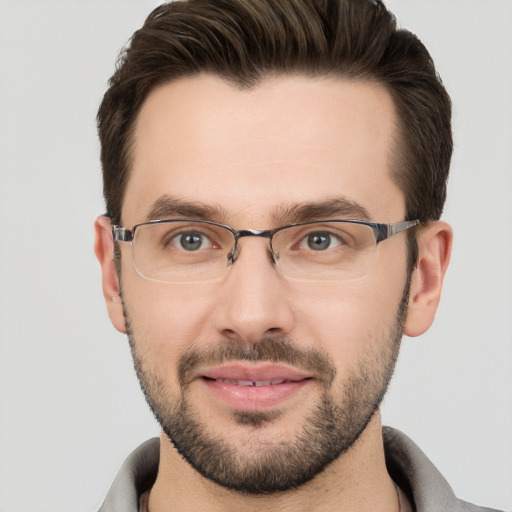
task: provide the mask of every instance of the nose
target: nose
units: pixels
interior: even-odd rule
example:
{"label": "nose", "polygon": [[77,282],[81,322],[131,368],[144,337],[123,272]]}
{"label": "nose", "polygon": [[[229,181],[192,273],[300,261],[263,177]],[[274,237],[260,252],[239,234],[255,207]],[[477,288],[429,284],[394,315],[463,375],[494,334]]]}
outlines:
{"label": "nose", "polygon": [[290,291],[290,284],[277,270],[273,264],[269,249],[269,241],[265,238],[248,238],[240,239],[237,256],[220,288],[220,299],[217,305],[215,321],[217,331],[224,337],[239,339],[248,343],[254,343],[269,337],[289,336],[293,326],[293,313],[291,305],[292,299]]}

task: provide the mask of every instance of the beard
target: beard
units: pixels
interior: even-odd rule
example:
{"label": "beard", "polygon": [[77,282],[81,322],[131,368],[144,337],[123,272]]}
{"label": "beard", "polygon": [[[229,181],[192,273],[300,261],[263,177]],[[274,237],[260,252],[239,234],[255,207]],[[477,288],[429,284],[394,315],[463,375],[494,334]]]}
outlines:
{"label": "beard", "polygon": [[[409,290],[409,279],[392,325],[374,344],[379,349],[366,353],[348,375],[334,387],[336,368],[327,353],[319,349],[303,348],[287,338],[267,338],[253,344],[234,339],[223,340],[206,348],[191,347],[182,354],[178,363],[179,396],[173,395],[162,377],[150,369],[139,350],[124,302],[126,325],[135,369],[145,398],[162,429],[182,457],[201,475],[225,488],[246,494],[261,495],[297,488],[311,480],[353,446],[378,410],[386,392],[396,364],[406,315]],[[321,395],[314,407],[309,412],[293,439],[285,441],[273,441],[265,436],[264,429],[278,420],[282,413],[279,409],[270,411],[234,411],[231,416],[234,422],[246,429],[246,436],[238,448],[226,437],[214,434],[191,404],[189,397],[190,376],[199,365],[221,364],[228,361],[270,362],[293,365],[317,376],[321,384]]]}

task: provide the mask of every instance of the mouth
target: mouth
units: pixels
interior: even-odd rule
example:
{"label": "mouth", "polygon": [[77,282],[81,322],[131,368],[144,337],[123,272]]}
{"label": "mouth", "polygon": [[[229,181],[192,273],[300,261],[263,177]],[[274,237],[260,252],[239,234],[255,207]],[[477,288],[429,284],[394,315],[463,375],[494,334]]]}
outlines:
{"label": "mouth", "polygon": [[273,380],[244,380],[222,379],[209,379],[207,376],[206,379],[213,380],[220,383],[224,383],[232,385],[243,386],[250,386],[254,387],[267,386],[271,386],[283,384],[287,382],[298,382],[296,381],[289,381],[285,379]]}
{"label": "mouth", "polygon": [[231,409],[244,411],[265,410],[282,405],[298,396],[303,389],[312,383],[315,379],[311,375],[283,365],[267,364],[254,365],[254,364],[233,363],[209,369],[203,372],[197,379],[203,384],[212,396]]}

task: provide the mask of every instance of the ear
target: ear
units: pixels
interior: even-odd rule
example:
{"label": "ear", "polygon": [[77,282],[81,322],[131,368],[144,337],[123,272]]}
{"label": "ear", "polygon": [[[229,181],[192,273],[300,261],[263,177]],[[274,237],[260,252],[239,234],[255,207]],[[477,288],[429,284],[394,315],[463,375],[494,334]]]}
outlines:
{"label": "ear", "polygon": [[113,255],[114,253],[114,245],[112,233],[112,225],[110,219],[105,216],[101,216],[96,219],[94,225],[95,233],[94,250],[101,267],[103,292],[109,316],[114,327],[122,333],[126,333],[126,328],[123,310],[122,300],[120,294],[118,276],[115,267]]}
{"label": "ear", "polygon": [[404,325],[404,334],[412,337],[421,335],[430,328],[433,322],[440,299],[444,277],[449,263],[453,237],[452,229],[447,223],[440,221],[435,221],[430,223],[418,233],[418,262],[412,276],[407,318]]}

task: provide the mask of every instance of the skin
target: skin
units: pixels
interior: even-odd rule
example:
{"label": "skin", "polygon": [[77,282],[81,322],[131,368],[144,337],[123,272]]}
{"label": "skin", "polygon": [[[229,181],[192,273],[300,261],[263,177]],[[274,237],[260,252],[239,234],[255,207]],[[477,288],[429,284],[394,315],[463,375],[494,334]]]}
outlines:
{"label": "skin", "polygon": [[[387,223],[404,220],[405,204],[402,192],[391,178],[396,118],[390,94],[378,84],[296,76],[283,76],[266,80],[254,88],[243,91],[216,76],[197,75],[157,87],[144,103],[135,128],[133,165],[124,198],[121,223],[128,228],[147,219],[148,213],[162,194],[223,210],[214,219],[238,229],[269,229],[286,223],[280,216],[283,208],[304,203],[316,203],[341,196],[364,207],[373,221]],[[202,348],[230,338],[250,345],[264,339],[286,337],[302,349],[316,348],[327,354],[337,370],[332,387],[342,391],[349,375],[363,362],[377,360],[388,332],[392,329],[406,282],[406,235],[400,234],[380,245],[375,269],[365,280],[349,283],[304,283],[289,281],[279,274],[268,259],[268,240],[251,238],[242,240],[239,258],[221,282],[192,285],[165,285],[144,279],[133,269],[129,244],[122,244],[121,270],[123,298],[140,355],[149,371],[161,380],[169,397],[175,399],[180,395],[176,368],[181,355],[192,346]],[[386,469],[382,445],[380,413],[375,413],[356,443],[315,478],[296,490],[260,496],[237,494],[204,478],[182,459],[163,433],[159,474],[148,501],[151,512],[174,509],[179,511],[280,510],[300,511],[351,510],[397,511],[396,491]],[[255,457],[259,441],[277,444],[295,437],[321,395],[321,384],[315,379],[273,408],[280,413],[276,420],[251,430],[251,442],[247,442],[248,427],[235,422],[230,406],[212,396],[201,381],[194,381],[188,392],[189,404],[210,432],[236,448],[241,457]],[[412,277],[408,311],[404,325],[405,335],[416,336],[428,329],[434,319],[449,258],[452,235],[448,224],[434,221],[418,231],[419,261]],[[112,259],[113,245],[109,220],[101,216],[96,222],[95,250],[102,268],[104,294],[112,324],[121,332],[127,332],[119,283]]]}

